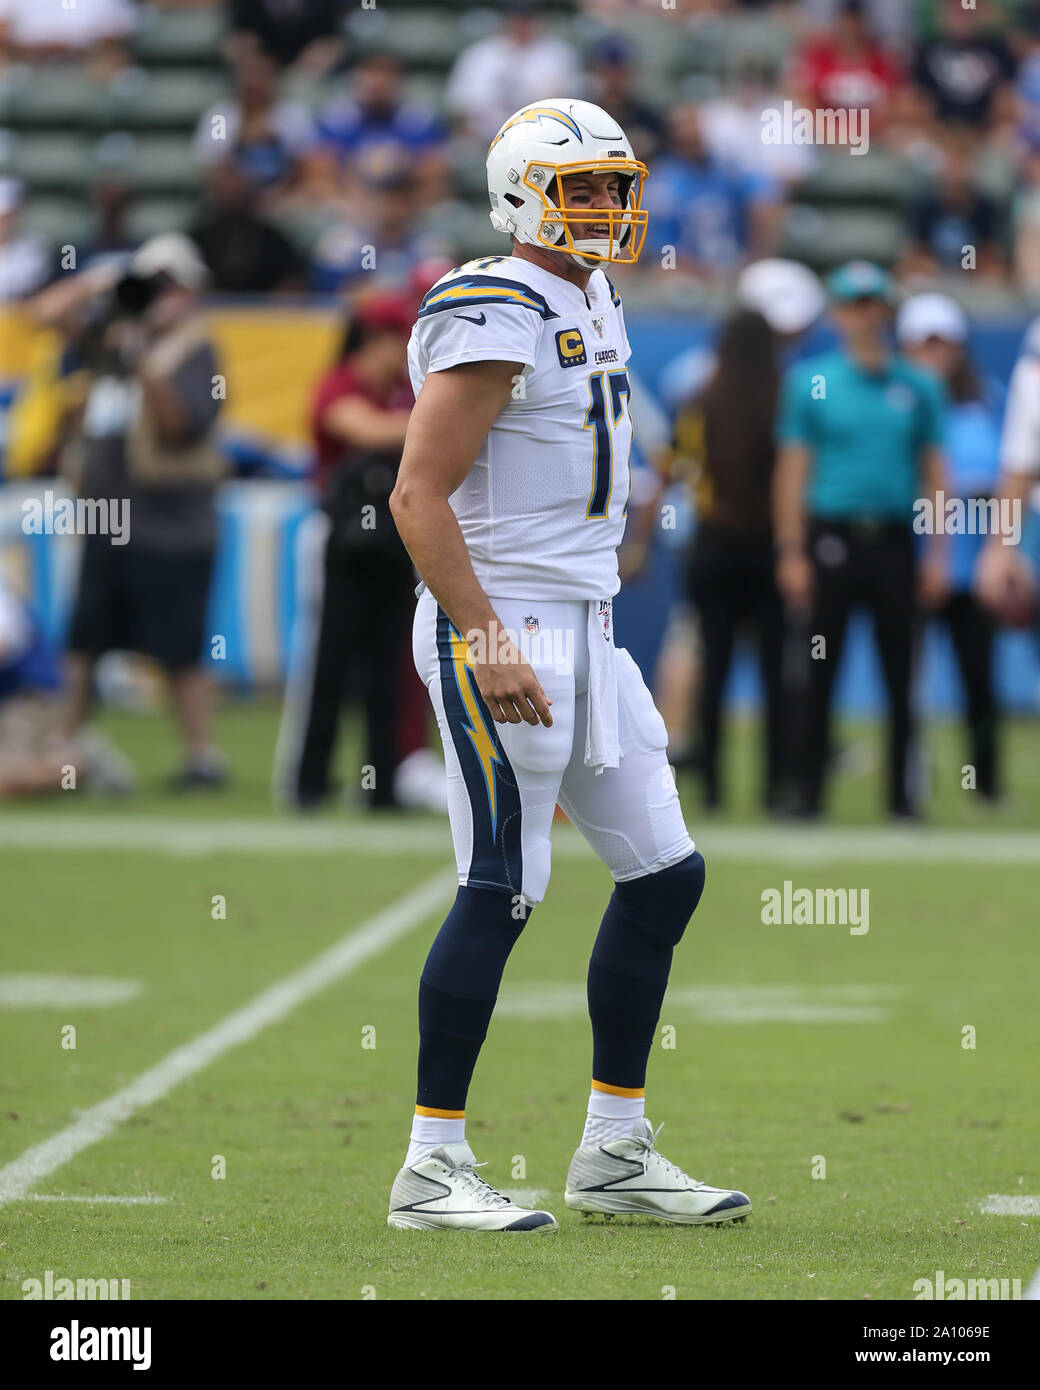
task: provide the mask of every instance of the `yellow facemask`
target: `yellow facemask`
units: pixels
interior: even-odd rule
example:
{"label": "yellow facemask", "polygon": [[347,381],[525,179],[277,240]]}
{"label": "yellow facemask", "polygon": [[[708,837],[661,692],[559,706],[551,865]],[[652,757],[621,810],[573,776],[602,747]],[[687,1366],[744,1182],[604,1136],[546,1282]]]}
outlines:
{"label": "yellow facemask", "polygon": [[[583,161],[559,164],[540,163],[529,167],[521,183],[539,196],[544,208],[536,233],[536,242],[545,248],[604,263],[631,264],[637,262],[645,240],[649,213],[641,207],[642,193],[648,171],[642,162],[632,159],[616,159],[590,163]],[[629,180],[625,207],[600,209],[560,207],[549,200],[548,191],[554,184],[562,197],[564,177],[588,172],[616,174]],[[597,223],[606,223],[609,236],[601,238],[575,237],[575,229]],[[594,249],[597,242],[606,247],[605,252]],[[564,235],[559,238],[561,227]]]}

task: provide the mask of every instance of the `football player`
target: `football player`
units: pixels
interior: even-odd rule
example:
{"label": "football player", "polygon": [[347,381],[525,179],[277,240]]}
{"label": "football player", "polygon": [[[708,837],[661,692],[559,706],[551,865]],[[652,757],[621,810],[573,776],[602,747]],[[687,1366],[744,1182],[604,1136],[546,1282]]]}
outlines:
{"label": "football player", "polygon": [[613,645],[612,610],[629,487],[628,344],[621,302],[605,268],[637,261],[647,229],[641,196],[647,172],[609,114],[584,100],[554,99],[525,107],[507,120],[491,144],[486,164],[492,225],[512,238],[512,255],[475,260],[446,274],[424,297],[409,344],[409,365],[416,398],[391,506],[401,535],[422,578],[412,637],[415,660],[436,711],[447,762],[451,821],[460,887],[430,951],[420,980],[418,1090],[407,1156],[391,1190],[390,1226],[543,1232],[558,1229],[553,1214],[516,1205],[479,1177],[465,1134],[466,1094],[494,1007],[507,957],[549,884],[551,827],[557,802],[610,870],[615,886],[592,950],[587,987],[593,1038],[592,1082],[585,1127],[567,1177],[565,1203],[580,1212],[637,1213],[680,1223],[724,1223],[746,1217],[751,1205],[744,1193],[698,1183],[659,1153],[644,1108],[645,1072],[675,949],[701,896],[706,868],[687,831],[667,759],[665,725],[631,655]]}

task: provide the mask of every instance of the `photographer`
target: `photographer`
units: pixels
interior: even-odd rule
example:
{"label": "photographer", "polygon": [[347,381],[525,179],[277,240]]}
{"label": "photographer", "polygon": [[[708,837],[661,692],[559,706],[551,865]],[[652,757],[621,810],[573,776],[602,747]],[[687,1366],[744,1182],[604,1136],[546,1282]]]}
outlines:
{"label": "photographer", "polygon": [[[282,746],[287,755],[281,778],[293,803],[305,809],[327,798],[341,704],[349,678],[359,687],[365,714],[367,746],[362,761],[376,772],[374,785],[365,786],[367,803],[374,807],[395,807],[394,770],[397,763],[396,730],[400,692],[398,676],[402,646],[406,643],[413,609],[414,574],[389,510],[388,499],[394,486],[413,398],[406,373],[406,352],[415,306],[390,294],[359,302],[344,339],[340,361],[319,384],[312,413],[318,483],[327,524],[322,564],[323,579],[316,639],[301,686],[290,692]],[[297,747],[289,753],[286,743],[296,706],[300,717]]]}
{"label": "photographer", "polygon": [[211,693],[201,662],[209,588],[217,535],[215,492],[225,467],[212,435],[224,392],[217,389],[217,360],[198,308],[198,293],[206,281],[206,269],[190,240],[171,232],[148,240],[131,259],[129,271],[105,293],[98,293],[103,280],[83,275],[42,295],[36,313],[43,321],[75,321],[74,345],[82,360],[88,383],[80,428],[80,495],[129,508],[129,536],[85,535],[77,596],[68,639],[69,693],[66,733],[71,737],[88,714],[95,660],[110,649],[130,650],[150,656],[167,674],[185,762],[171,784],[177,788],[219,786],[226,780],[223,758],[210,744]]}

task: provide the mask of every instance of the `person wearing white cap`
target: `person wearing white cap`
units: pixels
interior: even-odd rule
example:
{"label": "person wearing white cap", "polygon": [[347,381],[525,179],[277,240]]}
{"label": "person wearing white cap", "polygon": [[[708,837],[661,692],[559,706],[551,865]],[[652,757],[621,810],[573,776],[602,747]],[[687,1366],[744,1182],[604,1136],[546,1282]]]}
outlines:
{"label": "person wearing white cap", "polygon": [[[1002,506],[1011,505],[1020,515],[1025,511],[1031,493],[1040,481],[1040,317],[1030,325],[1010,381],[1001,442],[1001,476],[996,490]],[[998,618],[1015,626],[1024,627],[1034,624],[1039,610],[1036,574],[1017,544],[1008,544],[1008,538],[995,533],[989,537],[976,565],[975,588],[982,603]]]}
{"label": "person wearing white cap", "polygon": [[189,237],[179,232],[158,233],[143,243],[133,256],[130,263],[130,274],[145,279],[160,275],[185,290],[198,291],[205,287],[210,277],[198,249]]}
{"label": "person wearing white cap", "polygon": [[[905,300],[896,317],[896,339],[905,357],[942,378],[949,400],[944,442],[948,499],[964,501],[987,499],[993,494],[999,472],[999,386],[980,377],[966,347],[970,324],[959,302],[942,293],[922,293]],[[966,697],[966,718],[976,792],[988,802],[999,799],[998,735],[999,715],[993,680],[993,621],[972,591],[972,577],[985,536],[956,533],[949,538],[950,592],[934,616],[948,626]]]}
{"label": "person wearing white cap", "polygon": [[41,238],[18,230],[18,218],[24,198],[24,189],[20,181],[12,178],[0,178],[0,304],[20,300],[30,295],[41,287],[57,269],[56,258]]}
{"label": "person wearing white cap", "polygon": [[737,298],[740,306],[761,312],[775,333],[788,340],[808,331],[820,317],[826,305],[826,295],[822,283],[813,271],[799,262],[777,258],[767,258],[748,265],[739,276],[736,289]]}

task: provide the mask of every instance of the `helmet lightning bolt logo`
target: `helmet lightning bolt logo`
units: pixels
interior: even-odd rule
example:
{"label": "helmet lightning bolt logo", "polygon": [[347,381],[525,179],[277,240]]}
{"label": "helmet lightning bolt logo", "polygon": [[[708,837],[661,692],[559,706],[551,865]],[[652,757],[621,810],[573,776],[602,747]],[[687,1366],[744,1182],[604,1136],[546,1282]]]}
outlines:
{"label": "helmet lightning bolt logo", "polygon": [[449,642],[456,683],[468,717],[468,722],[463,724],[483,772],[491,817],[493,837],[497,832],[497,803],[495,765],[500,765],[502,761],[486,723],[478,706],[467,666],[468,645],[455,628],[449,625]]}
{"label": "helmet lightning bolt logo", "polygon": [[508,130],[519,123],[535,122],[543,118],[554,120],[560,123],[581,142],[582,138],[580,129],[575,121],[568,114],[550,106],[536,106],[519,113],[506,122],[493,141],[490,148],[493,148]]}

